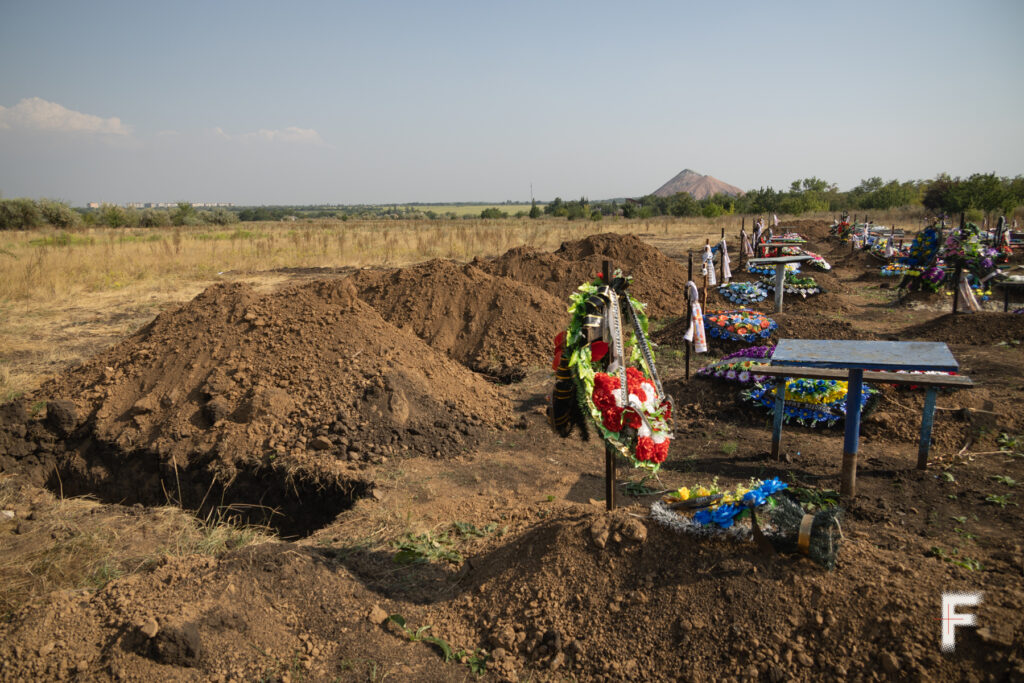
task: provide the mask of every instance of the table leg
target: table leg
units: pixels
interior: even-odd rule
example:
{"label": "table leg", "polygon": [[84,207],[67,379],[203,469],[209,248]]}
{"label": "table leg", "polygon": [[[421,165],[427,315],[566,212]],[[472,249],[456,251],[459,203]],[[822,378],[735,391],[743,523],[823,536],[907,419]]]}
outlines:
{"label": "table leg", "polygon": [[1009,298],[1009,288],[1004,286],[1004,313],[1008,312]]}
{"label": "table leg", "polygon": [[920,436],[919,451],[917,469],[924,470],[927,466],[927,461],[929,453],[931,437],[937,393],[937,388],[929,387],[926,394]]}
{"label": "table leg", "polygon": [[785,271],[785,265],[780,263],[776,263],[775,280],[775,313],[782,313],[783,301],[783,287]]}
{"label": "table leg", "polygon": [[786,377],[778,377],[776,387],[776,396],[774,406],[774,413],[772,437],[772,446],[771,455],[774,460],[781,460],[781,433],[783,424],[785,391],[786,381]]}
{"label": "table leg", "polygon": [[861,403],[863,376],[863,369],[850,369],[848,379],[848,391],[847,395],[845,429],[840,491],[841,497],[848,501],[856,496],[856,479],[857,457],[861,411]]}

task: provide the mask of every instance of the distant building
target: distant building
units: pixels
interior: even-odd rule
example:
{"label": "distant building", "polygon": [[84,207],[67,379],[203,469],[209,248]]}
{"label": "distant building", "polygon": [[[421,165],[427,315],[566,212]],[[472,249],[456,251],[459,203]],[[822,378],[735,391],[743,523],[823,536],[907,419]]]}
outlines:
{"label": "distant building", "polygon": [[[129,202],[124,205],[127,208],[137,209],[160,208],[176,208],[179,202]],[[230,208],[235,206],[233,202],[189,202],[193,208]],[[89,203],[89,208],[99,208],[99,203]]]}

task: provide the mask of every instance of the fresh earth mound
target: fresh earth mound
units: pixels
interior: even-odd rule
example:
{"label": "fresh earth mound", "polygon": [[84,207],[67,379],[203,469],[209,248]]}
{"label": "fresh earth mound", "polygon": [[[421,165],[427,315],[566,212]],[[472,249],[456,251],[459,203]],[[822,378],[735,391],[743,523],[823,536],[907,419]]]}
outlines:
{"label": "fresh earth mound", "polygon": [[647,304],[647,314],[653,318],[678,315],[685,309],[686,269],[635,236],[606,233],[563,244],[554,252],[541,252],[525,247],[514,248],[494,260],[473,262],[485,271],[544,289],[561,301],[565,301],[577,287],[601,272],[603,260],[610,260],[613,268],[621,268],[624,273],[635,278],[629,292],[637,299]]}
{"label": "fresh earth mound", "polygon": [[800,308],[795,311],[791,310],[785,310],[781,313],[767,313],[770,317],[778,323],[779,329],[775,336],[779,338],[806,339],[867,340],[876,339],[877,335],[868,331],[857,329],[850,322],[829,317],[827,312],[817,313],[809,313]]}
{"label": "fresh earth mound", "polygon": [[52,480],[69,494],[94,492],[111,501],[125,500],[153,504],[171,499],[200,510],[223,499],[287,508],[286,517],[309,518],[270,522],[289,535],[302,535],[328,520],[368,486],[357,470],[390,457],[414,455],[449,458],[476,447],[484,436],[511,424],[511,405],[492,385],[408,332],[394,327],[358,297],[352,283],[341,279],[308,283],[260,296],[244,285],[214,285],[178,310],[161,314],[152,323],[107,352],[40,389],[39,394],[49,400],[46,420],[51,433],[44,432],[37,421],[29,434],[16,414],[7,417],[2,438],[14,446],[3,466]]}
{"label": "fresh earth mound", "polygon": [[948,343],[978,345],[995,344],[1003,342],[1011,343],[1024,341],[1024,315],[1009,313],[981,311],[972,313],[946,314],[906,329],[901,334],[902,338],[944,342]]}
{"label": "fresh earth mound", "polygon": [[370,304],[387,320],[401,328],[410,329],[435,350],[448,353],[451,357],[473,369],[504,378],[524,366],[549,363],[553,339],[565,325],[565,304],[539,288],[502,277],[496,277],[471,264],[462,264],[452,261],[437,260],[388,272],[366,270],[351,278],[362,299]]}
{"label": "fresh earth mound", "polygon": [[[400,599],[396,587],[379,596],[377,582],[394,569],[387,554],[273,543],[237,551],[217,560],[196,556],[165,561],[146,573],[114,582],[91,597],[70,593],[53,596],[52,611],[23,610],[16,614],[0,653],[10,680],[93,673],[116,680],[244,680],[341,679],[364,680],[382,672],[367,665],[384,649],[402,662],[392,673],[417,680],[466,680],[467,668],[443,663],[440,650],[408,637],[417,630],[469,655],[477,643],[489,649],[488,668],[501,681],[536,675],[583,680],[818,680],[827,677],[873,680],[955,680],[972,671],[999,680],[1019,680],[1024,671],[1014,639],[1015,607],[1024,596],[1009,563],[988,579],[990,629],[960,631],[957,657],[942,656],[936,644],[936,598],[952,580],[959,586],[971,581],[971,572],[926,555],[931,539],[908,537],[899,530],[846,531],[840,570],[826,573],[811,562],[791,556],[761,557],[750,543],[683,536],[622,510],[612,514],[566,505],[553,508],[553,520],[525,515],[513,540],[490,541],[457,571],[426,564],[405,574],[406,591],[423,591],[423,600]],[[387,620],[388,614],[401,614],[408,624],[406,633]],[[876,511],[853,511],[854,521]],[[907,555],[923,557],[917,567]]]}

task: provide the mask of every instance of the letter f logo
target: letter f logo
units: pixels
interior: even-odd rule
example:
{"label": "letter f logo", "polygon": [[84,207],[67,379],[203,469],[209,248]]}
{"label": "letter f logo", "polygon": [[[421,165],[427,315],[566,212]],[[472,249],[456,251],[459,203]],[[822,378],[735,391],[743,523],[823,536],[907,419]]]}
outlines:
{"label": "letter f logo", "polygon": [[958,614],[955,609],[960,606],[976,606],[980,604],[982,599],[982,592],[972,593],[956,592],[954,593],[942,593],[942,628],[941,651],[946,652],[953,652],[955,648],[955,631],[956,627],[976,626],[976,619],[974,614]]}

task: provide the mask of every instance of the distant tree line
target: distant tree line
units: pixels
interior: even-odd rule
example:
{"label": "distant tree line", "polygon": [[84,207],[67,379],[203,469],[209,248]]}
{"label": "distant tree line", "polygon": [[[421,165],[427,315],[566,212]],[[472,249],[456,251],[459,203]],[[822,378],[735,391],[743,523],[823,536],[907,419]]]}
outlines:
{"label": "distant tree line", "polygon": [[904,207],[921,207],[937,214],[955,214],[972,211],[982,214],[1001,213],[1008,216],[1024,203],[1024,176],[1002,177],[990,174],[972,174],[966,179],[941,174],[934,179],[901,182],[897,180],[884,181],[879,177],[868,178],[849,191],[841,192],[835,184],[815,177],[793,181],[788,190],[776,190],[771,187],[762,187],[739,197],[721,194],[699,200],[684,192],[667,198],[650,195],[628,202],[623,208],[623,215],[628,218],[647,218],[655,216],[699,216],[713,217],[726,214],[775,214],[798,215],[805,213],[850,210],[886,210]]}
{"label": "distant tree line", "polygon": [[[553,201],[544,206],[543,214],[555,217],[565,217],[569,220],[584,220],[599,221],[605,216],[613,216],[620,215],[621,208],[616,201],[601,201],[591,202],[585,196],[575,201],[565,201],[557,196]],[[540,216],[540,211],[535,214],[531,210],[530,218],[536,218]]]}
{"label": "distant tree line", "polygon": [[[924,209],[931,213],[955,215],[965,211],[974,221],[985,215],[1002,214],[1009,217],[1024,204],[1024,176],[1002,177],[989,173],[954,178],[944,173],[931,180],[884,181],[879,177],[868,178],[844,193],[835,184],[813,176],[793,181],[787,191],[762,186],[739,197],[721,194],[699,200],[684,192],[665,198],[652,195],[622,201],[563,200],[560,196],[540,208],[535,201],[510,215],[517,218],[563,217],[569,220],[600,220],[611,215],[627,218],[718,216],[732,214],[764,214],[797,215],[810,212],[869,211],[908,207]],[[25,230],[50,225],[60,229],[96,225],[115,227],[158,227],[204,225],[226,225],[243,221],[274,221],[317,218],[395,220],[505,219],[511,214],[499,207],[488,207],[478,215],[430,209],[456,205],[349,205],[233,207],[199,211],[188,202],[179,202],[174,209],[133,209],[106,203],[95,209],[73,209],[63,202],[50,199],[0,199],[0,230]],[[505,202],[505,207],[523,206]]]}
{"label": "distant tree line", "polygon": [[106,203],[95,209],[75,209],[62,202],[46,199],[15,198],[11,199],[0,199],[0,230],[28,230],[49,225],[63,230],[81,226],[134,227],[157,227],[199,225],[224,225],[240,222],[239,214],[224,208],[217,208],[212,211],[196,210],[189,202],[180,202],[175,209],[149,209],[139,210]]}

